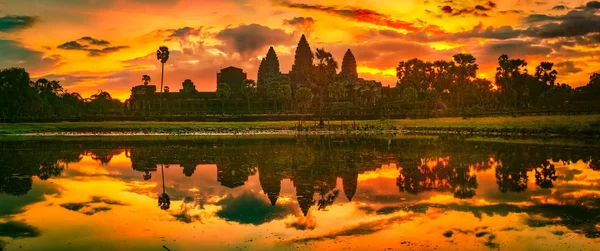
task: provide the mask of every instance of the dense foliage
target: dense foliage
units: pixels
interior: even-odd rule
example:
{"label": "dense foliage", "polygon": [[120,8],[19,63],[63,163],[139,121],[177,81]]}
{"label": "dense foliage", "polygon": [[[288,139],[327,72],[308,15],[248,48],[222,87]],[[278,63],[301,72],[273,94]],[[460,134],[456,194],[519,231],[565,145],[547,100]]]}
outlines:
{"label": "dense foliage", "polygon": [[3,121],[11,121],[18,118],[39,119],[58,117],[62,118],[77,117],[85,114],[91,116],[99,114],[107,114],[122,113],[123,109],[123,105],[118,99],[113,99],[109,93],[104,91],[100,90],[89,98],[82,98],[81,95],[75,92],[69,92],[62,87],[58,81],[41,78],[35,81],[32,81],[29,74],[23,68],[11,68],[0,71],[0,119]]}

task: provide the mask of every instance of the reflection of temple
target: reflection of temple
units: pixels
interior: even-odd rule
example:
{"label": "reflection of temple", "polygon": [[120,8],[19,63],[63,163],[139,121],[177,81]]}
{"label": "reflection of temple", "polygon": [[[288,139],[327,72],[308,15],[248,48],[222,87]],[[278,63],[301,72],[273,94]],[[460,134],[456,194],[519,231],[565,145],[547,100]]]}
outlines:
{"label": "reflection of temple", "polygon": [[590,169],[597,170],[600,149],[594,148],[566,148],[543,146],[512,145],[508,147],[502,144],[463,142],[458,144],[453,141],[443,142],[428,140],[394,140],[388,149],[388,143],[377,139],[352,138],[338,142],[309,137],[280,140],[237,139],[230,142],[224,141],[140,142],[63,142],[58,145],[54,142],[19,144],[12,142],[0,142],[0,193],[24,196],[31,188],[34,176],[44,179],[60,176],[68,162],[79,162],[86,155],[102,163],[111,162],[111,156],[126,148],[125,155],[131,159],[132,169],[144,173],[144,179],[149,179],[160,165],[174,164],[181,166],[183,175],[193,177],[196,167],[201,164],[215,164],[217,168],[217,180],[225,187],[234,188],[244,185],[250,176],[257,174],[264,193],[273,206],[277,203],[283,178],[291,180],[296,190],[296,197],[301,211],[306,215],[313,205],[320,209],[326,208],[337,199],[337,180],[341,179],[345,197],[350,201],[356,198],[359,174],[371,171],[391,162],[398,166],[397,186],[399,191],[415,194],[426,192],[449,193],[460,199],[473,198],[478,187],[477,173],[493,167],[498,190],[502,192],[522,192],[528,189],[528,177],[535,177],[535,184],[541,188],[552,188],[558,177],[554,164],[558,161],[571,162],[582,160],[589,164]]}

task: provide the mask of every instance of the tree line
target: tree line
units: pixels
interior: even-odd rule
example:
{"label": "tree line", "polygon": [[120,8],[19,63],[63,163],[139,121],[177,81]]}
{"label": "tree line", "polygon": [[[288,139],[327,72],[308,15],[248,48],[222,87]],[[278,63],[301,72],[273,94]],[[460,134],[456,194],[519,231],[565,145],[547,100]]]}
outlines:
{"label": "tree line", "polygon": [[397,68],[397,75],[396,98],[394,103],[405,109],[450,109],[459,111],[469,109],[482,111],[504,109],[502,110],[547,109],[570,107],[576,105],[598,108],[600,93],[600,74],[595,73],[591,76],[588,85],[573,89],[570,85],[556,82],[558,73],[552,62],[541,62],[535,69],[533,74],[527,71],[527,61],[520,59],[511,59],[506,54],[499,57],[494,81],[477,77],[478,66],[476,62],[476,58],[469,54],[458,54],[453,56],[453,61],[440,61],[428,62],[417,59],[400,62]]}
{"label": "tree line", "polygon": [[42,78],[32,81],[28,72],[21,68],[11,68],[0,71],[0,119],[4,122],[17,118],[23,118],[40,119],[57,117],[61,118],[78,117],[84,115],[104,114],[117,112],[123,110],[123,105],[118,99],[113,99],[109,93],[101,90],[87,98],[83,98],[79,93],[66,91],[60,84],[59,81]]}
{"label": "tree line", "polygon": [[[392,88],[383,87],[379,82],[358,78],[355,61],[350,52],[351,60],[346,60],[349,54],[345,55],[341,73],[337,74],[338,64],[332,54],[323,49],[317,49],[315,54],[308,54],[303,67],[294,65],[291,74],[279,74],[278,60],[272,64],[278,66],[271,71],[259,70],[259,81],[244,80],[240,95],[234,95],[228,83],[218,83],[216,97],[221,103],[221,109],[225,114],[227,104],[234,99],[245,99],[247,106],[244,113],[257,112],[252,108],[260,104],[271,103],[266,108],[279,113],[295,113],[319,116],[352,116],[357,117],[366,115],[388,117],[411,113],[422,113],[431,116],[457,115],[498,111],[551,110],[573,109],[596,111],[600,108],[600,73],[591,74],[588,85],[575,88],[557,81],[558,73],[552,62],[541,62],[531,74],[527,69],[527,61],[520,59],[514,59],[504,55],[499,57],[495,76],[493,80],[478,77],[479,67],[474,56],[467,54],[455,54],[451,60],[425,61],[417,58],[399,62],[396,72],[397,80],[396,86]],[[107,92],[100,90],[89,98],[84,98],[76,92],[67,92],[57,80],[40,79],[33,81],[25,70],[20,68],[11,68],[0,71],[0,120],[9,121],[17,119],[42,120],[49,118],[75,118],[115,114],[126,115],[126,106]],[[195,92],[195,86],[191,80],[185,80],[181,92]],[[146,86],[150,80],[145,74],[141,79]],[[165,86],[163,92],[169,92],[169,88]]]}

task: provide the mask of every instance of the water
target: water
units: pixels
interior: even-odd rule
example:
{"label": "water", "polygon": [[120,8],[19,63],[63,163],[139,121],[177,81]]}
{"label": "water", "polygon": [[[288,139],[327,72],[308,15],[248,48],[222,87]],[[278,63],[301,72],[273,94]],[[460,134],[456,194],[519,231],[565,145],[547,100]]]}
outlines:
{"label": "water", "polygon": [[521,250],[600,250],[600,148],[592,146],[549,146],[541,144],[498,143],[461,139],[363,137],[279,136],[275,138],[195,138],[155,139],[109,138],[56,140],[50,139],[24,141],[13,139],[0,141],[0,246],[5,250],[373,250],[479,250],[498,249]]}

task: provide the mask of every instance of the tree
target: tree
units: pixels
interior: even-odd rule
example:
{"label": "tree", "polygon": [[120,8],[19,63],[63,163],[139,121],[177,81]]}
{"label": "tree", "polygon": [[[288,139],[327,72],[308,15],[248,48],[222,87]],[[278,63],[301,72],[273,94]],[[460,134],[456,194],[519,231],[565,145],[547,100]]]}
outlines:
{"label": "tree", "polygon": [[157,60],[159,60],[162,66],[161,79],[161,93],[163,89],[164,71],[164,64],[168,61],[170,53],[168,47],[164,46],[160,46],[158,50],[157,51]]}
{"label": "tree", "polygon": [[330,85],[328,87],[328,92],[330,96],[335,102],[339,101],[343,99],[345,95],[345,90],[346,86],[345,82],[342,81],[344,80],[337,80],[339,81],[335,81]]}
{"label": "tree", "polygon": [[506,55],[501,55],[498,60],[499,66],[496,71],[496,85],[501,89],[504,104],[508,104],[512,103],[515,108],[521,107],[520,106],[523,94],[526,89],[527,70],[526,68],[527,64],[524,60],[518,59],[511,59]]}
{"label": "tree", "polygon": [[296,100],[295,98],[296,103],[296,107],[297,107],[301,109],[305,109],[309,108],[312,104],[313,98],[314,96],[312,92],[309,88],[305,87],[300,87],[302,88],[299,88],[296,94]]}
{"label": "tree", "polygon": [[[143,83],[146,87],[149,83],[150,81],[151,83],[151,79],[150,76],[146,75],[143,75],[142,78]],[[161,81],[161,87],[162,85],[162,79]]]}
{"label": "tree", "polygon": [[279,84],[278,87],[276,94],[276,99],[279,104],[280,104],[281,108],[281,109],[285,109],[285,105],[289,103],[292,99],[292,94],[291,85],[289,84]]}
{"label": "tree", "polygon": [[225,104],[229,99],[231,95],[231,90],[228,84],[226,83],[219,83],[217,86],[216,95],[218,99],[222,102],[222,110],[224,115],[225,110],[224,105],[225,107]]}
{"label": "tree", "polygon": [[418,93],[416,89],[412,87],[411,87],[404,89],[404,90],[401,95],[401,102],[407,107],[411,107],[411,109],[415,109],[416,107],[416,103],[418,100]]}
{"label": "tree", "polygon": [[320,121],[320,125],[324,125],[322,117],[322,113],[324,100],[325,91],[327,87],[333,80],[336,77],[337,73],[338,64],[330,53],[321,48],[322,49],[317,49],[315,56],[317,61],[316,63],[317,77],[317,81],[319,93],[319,99]]}
{"label": "tree", "polygon": [[[281,106],[283,101],[290,100],[292,99],[291,86],[291,81],[289,77],[284,75],[278,75],[278,76],[271,78],[267,80],[268,84],[267,95],[272,101],[273,99],[274,106],[277,110],[278,102]],[[287,96],[288,92],[289,88],[289,97]]]}
{"label": "tree", "polygon": [[30,76],[23,68],[11,68],[0,71],[0,114],[5,122],[8,118],[12,118],[22,114],[33,114],[33,103],[40,99],[36,94],[36,90],[30,86]]}
{"label": "tree", "polygon": [[253,80],[243,80],[241,92],[242,94],[246,99],[248,103],[248,111],[250,111],[251,103],[252,99],[253,99],[257,92],[257,83]]}
{"label": "tree", "polygon": [[463,108],[464,102],[464,94],[465,90],[470,88],[471,80],[475,78],[477,73],[478,67],[475,57],[470,54],[461,54],[463,53],[452,56],[455,63],[454,68],[454,73],[456,77],[457,84],[455,90],[458,97],[458,101],[459,103],[458,107],[459,109]]}

